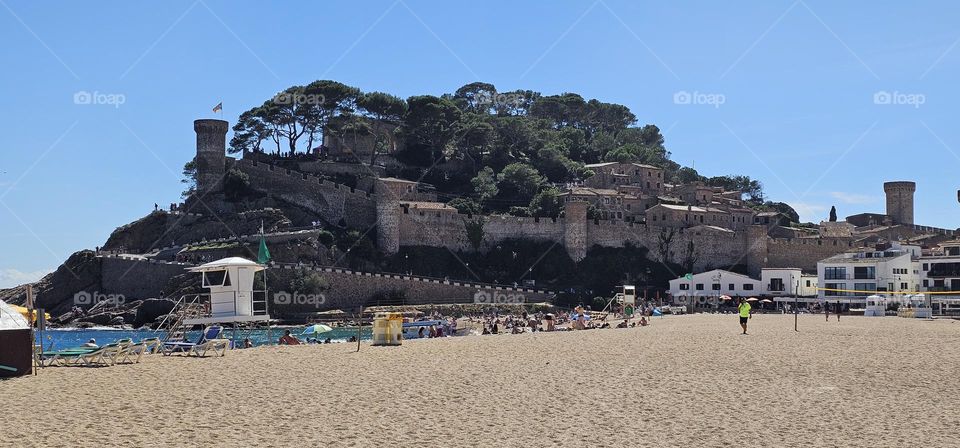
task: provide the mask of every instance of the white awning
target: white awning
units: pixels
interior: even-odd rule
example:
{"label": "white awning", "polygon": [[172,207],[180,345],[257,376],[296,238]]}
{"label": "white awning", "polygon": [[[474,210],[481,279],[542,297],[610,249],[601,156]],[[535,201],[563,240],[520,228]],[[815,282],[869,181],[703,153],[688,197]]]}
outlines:
{"label": "white awning", "polygon": [[222,270],[229,267],[238,267],[253,268],[256,272],[265,269],[265,267],[253,261],[240,257],[230,257],[211,262],[195,267],[187,269],[191,272],[202,272],[207,271]]}
{"label": "white awning", "polygon": [[27,329],[29,328],[29,324],[25,317],[18,311],[3,301],[0,301],[0,330],[16,330]]}

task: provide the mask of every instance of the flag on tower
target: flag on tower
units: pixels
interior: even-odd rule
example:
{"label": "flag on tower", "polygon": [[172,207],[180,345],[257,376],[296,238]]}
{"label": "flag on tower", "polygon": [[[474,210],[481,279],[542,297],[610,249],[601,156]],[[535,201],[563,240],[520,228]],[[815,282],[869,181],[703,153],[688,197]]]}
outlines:
{"label": "flag on tower", "polygon": [[214,113],[218,112],[222,112],[222,102],[221,102],[217,104],[212,110]]}

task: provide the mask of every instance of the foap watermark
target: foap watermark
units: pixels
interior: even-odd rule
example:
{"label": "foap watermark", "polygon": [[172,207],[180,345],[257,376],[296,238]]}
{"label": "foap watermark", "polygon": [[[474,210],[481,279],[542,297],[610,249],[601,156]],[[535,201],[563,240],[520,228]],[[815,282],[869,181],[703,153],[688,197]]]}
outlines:
{"label": "foap watermark", "polygon": [[91,292],[81,291],[74,294],[74,305],[80,306],[83,305],[96,305],[101,303],[105,303],[112,306],[119,306],[126,302],[124,294],[104,294],[97,291]]}
{"label": "foap watermark", "polygon": [[507,293],[503,291],[493,290],[478,290],[474,295],[474,304],[481,304],[493,305],[506,304],[518,304],[525,303],[525,297],[523,294],[515,293]]}
{"label": "foap watermark", "polygon": [[303,305],[319,307],[326,303],[326,297],[322,294],[306,294],[295,292],[277,291],[273,296],[273,303],[277,305]]}
{"label": "foap watermark", "polygon": [[675,93],[674,92],[673,99],[674,104],[681,105],[706,105],[718,108],[726,102],[726,98],[725,95],[718,93],[707,93],[696,91],[690,92],[683,90]]}
{"label": "foap watermark", "polygon": [[311,94],[287,92],[280,92],[271,99],[272,102],[279,105],[319,105],[325,103],[325,96],[321,94]]}
{"label": "foap watermark", "polygon": [[525,103],[525,99],[524,95],[512,93],[498,93],[480,92],[473,98],[478,105],[490,107],[495,109],[499,109],[507,107],[520,107]]}
{"label": "foap watermark", "polygon": [[127,101],[125,95],[118,93],[104,93],[97,91],[90,92],[86,91],[78,91],[73,94],[73,102],[77,105],[111,105],[118,108]]}
{"label": "foap watermark", "polygon": [[918,93],[910,93],[895,91],[892,92],[883,90],[873,93],[873,103],[876,105],[906,105],[918,108],[926,102],[926,98],[924,94]]}

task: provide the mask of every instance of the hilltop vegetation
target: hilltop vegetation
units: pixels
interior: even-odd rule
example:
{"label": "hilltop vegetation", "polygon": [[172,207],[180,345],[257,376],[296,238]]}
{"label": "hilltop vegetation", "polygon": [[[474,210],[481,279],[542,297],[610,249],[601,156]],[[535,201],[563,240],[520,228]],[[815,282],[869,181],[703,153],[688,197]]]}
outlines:
{"label": "hilltop vegetation", "polygon": [[[556,216],[559,212],[559,187],[593,175],[587,164],[611,161],[643,163],[663,168],[667,183],[699,182],[742,192],[753,207],[764,207],[762,184],[744,175],[706,177],[671,160],[660,129],[654,124],[638,125],[638,118],[627,106],[584,98],[575,92],[548,96],[531,90],[498,91],[492,83],[474,82],[441,96],[419,95],[404,99],[384,92],[368,92],[335,81],[319,80],[303,86],[292,86],[239,116],[230,145],[230,153],[248,151],[290,156],[308,155],[322,141],[323,131],[356,136],[373,136],[377,142],[370,160],[355,160],[367,164],[376,163],[377,158],[390,152],[388,139],[403,143],[393,155],[404,167],[393,175],[434,185],[442,198],[464,212],[492,211],[537,216]],[[390,124],[393,136],[385,136],[376,130],[379,124]]]}

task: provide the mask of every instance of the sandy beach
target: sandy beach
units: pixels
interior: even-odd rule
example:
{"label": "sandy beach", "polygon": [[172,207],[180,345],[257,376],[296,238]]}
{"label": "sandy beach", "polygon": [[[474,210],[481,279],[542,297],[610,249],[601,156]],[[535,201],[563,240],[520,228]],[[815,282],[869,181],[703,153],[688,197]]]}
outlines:
{"label": "sandy beach", "polygon": [[955,446],[960,437],[960,321],[849,317],[824,323],[823,316],[800,316],[800,333],[793,332],[793,316],[761,315],[751,320],[751,335],[742,337],[735,316],[695,315],[655,318],[650,327],[510,335],[497,335],[410,341],[399,347],[363,347],[358,354],[352,344],[257,348],[230,352],[224,358],[146,357],[142,363],[99,368],[57,367],[44,369],[39,376],[0,381],[7,409],[0,442],[3,446],[431,446],[928,446]]}

